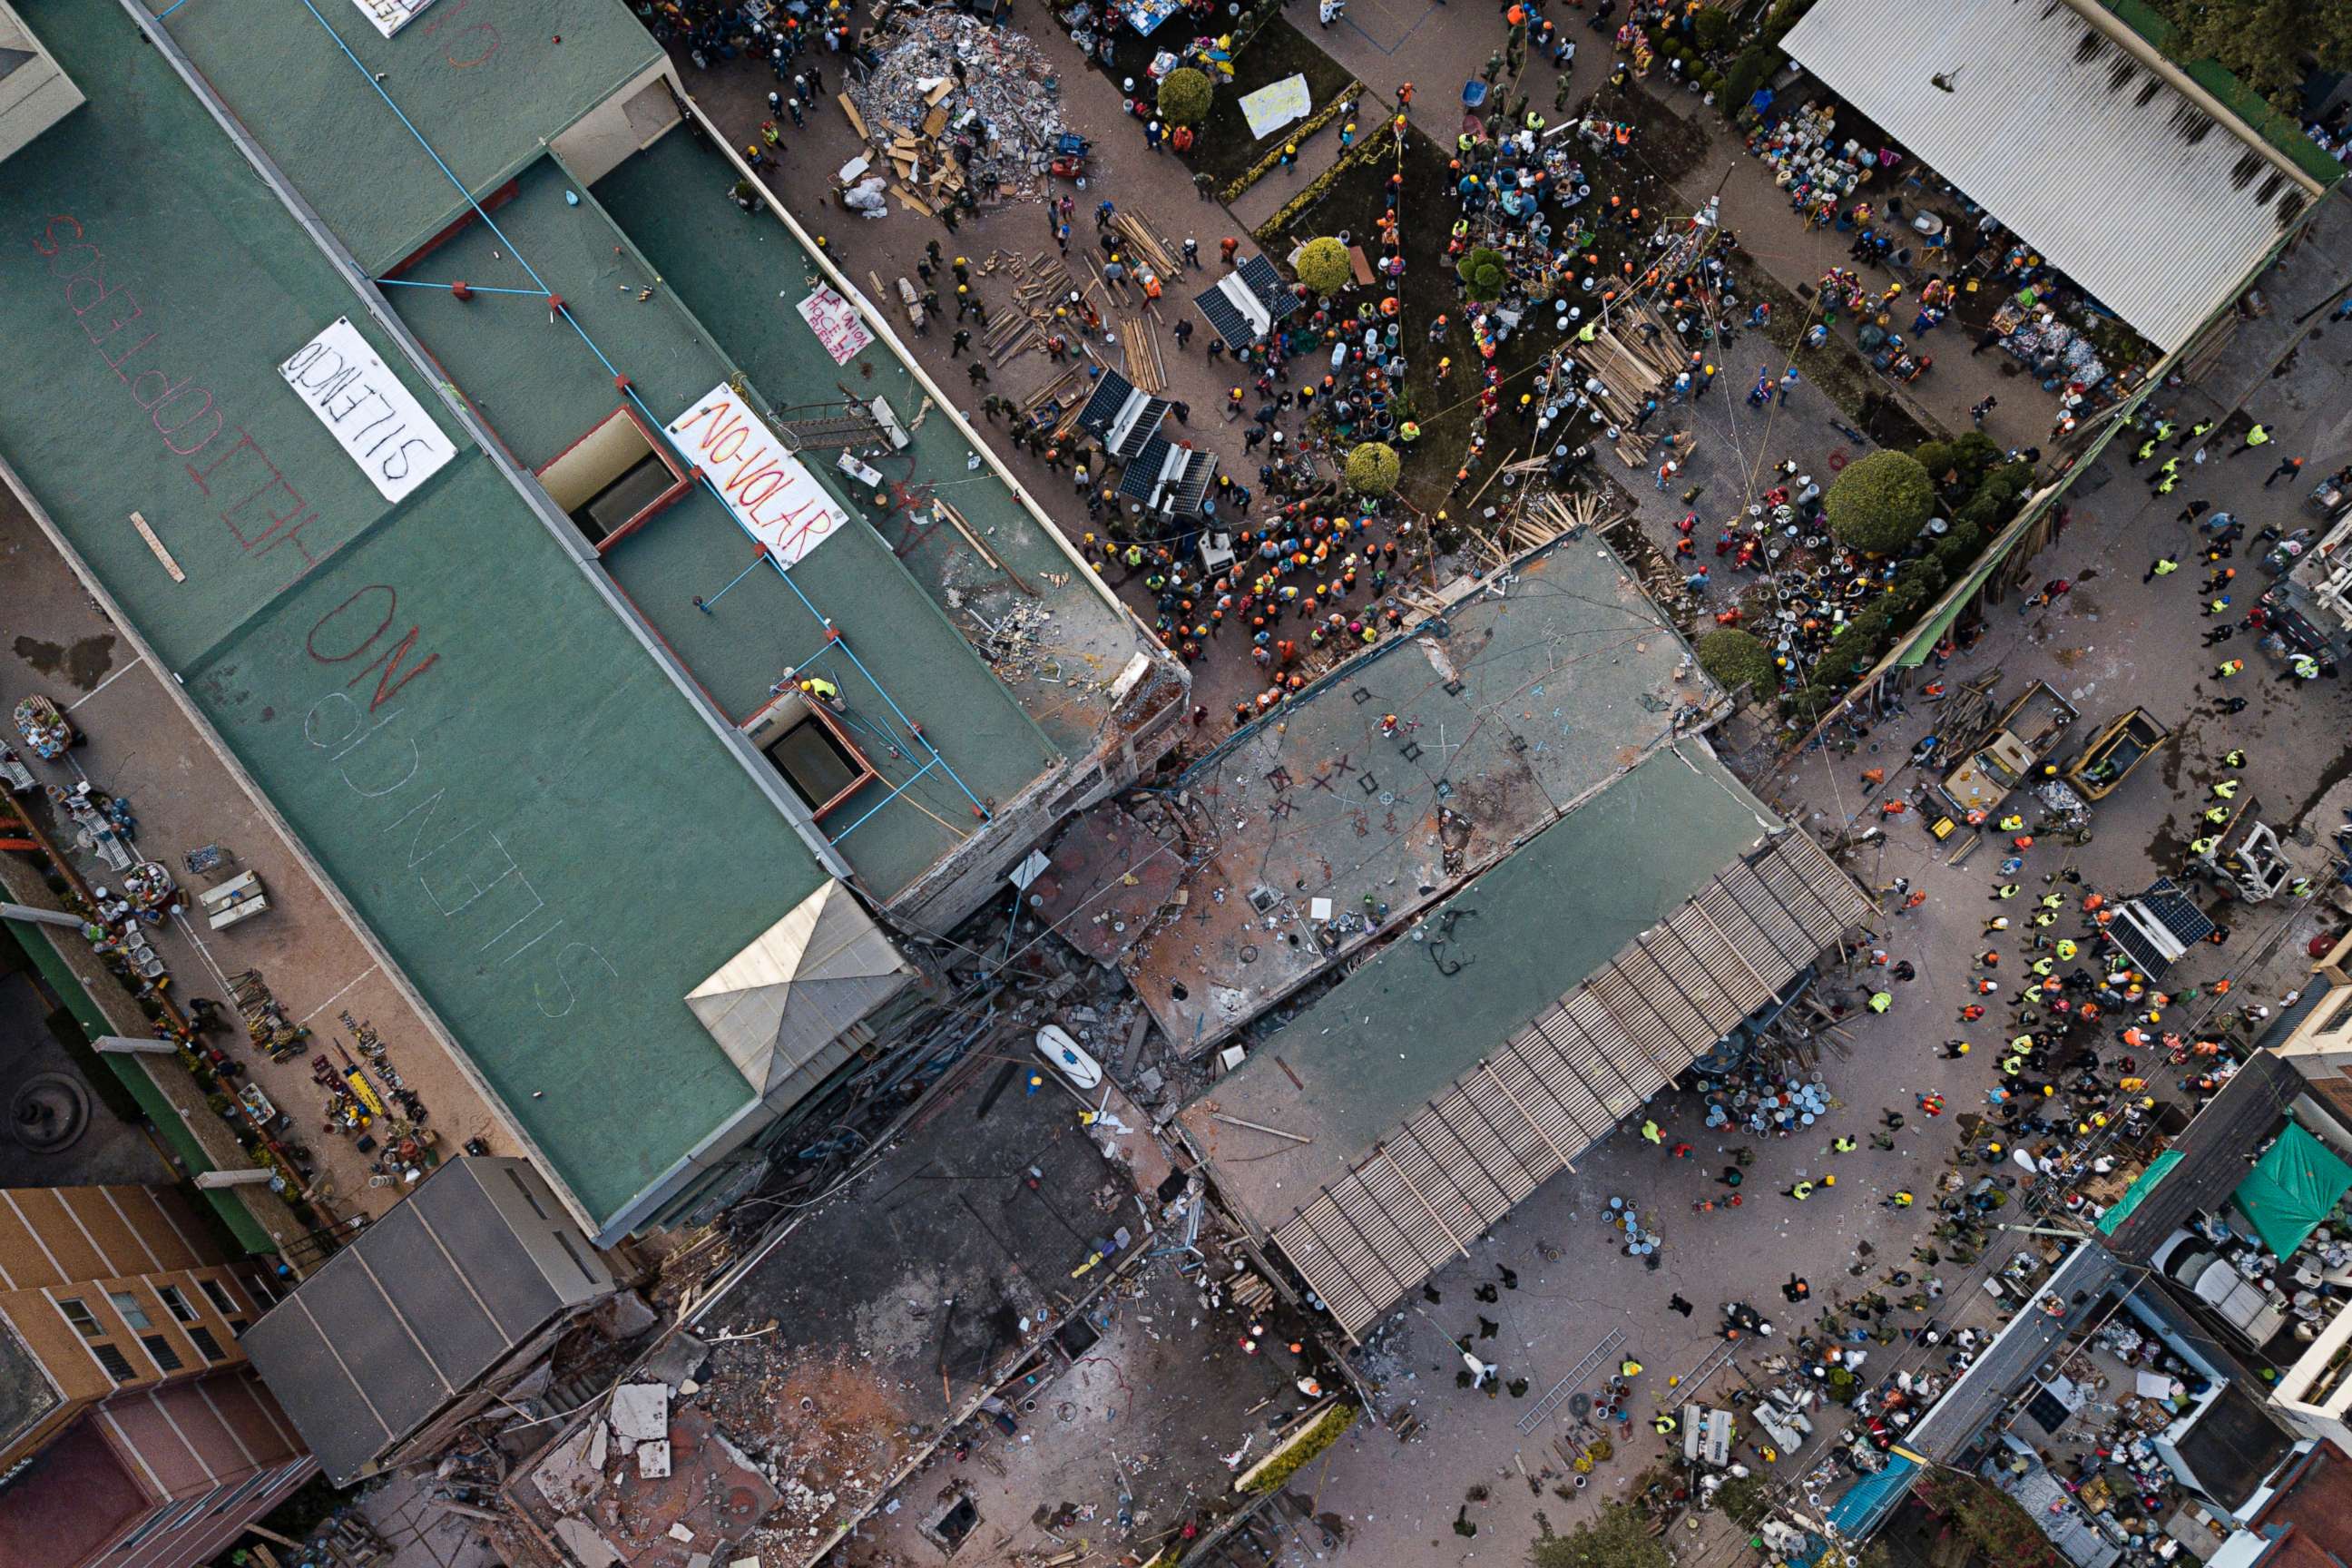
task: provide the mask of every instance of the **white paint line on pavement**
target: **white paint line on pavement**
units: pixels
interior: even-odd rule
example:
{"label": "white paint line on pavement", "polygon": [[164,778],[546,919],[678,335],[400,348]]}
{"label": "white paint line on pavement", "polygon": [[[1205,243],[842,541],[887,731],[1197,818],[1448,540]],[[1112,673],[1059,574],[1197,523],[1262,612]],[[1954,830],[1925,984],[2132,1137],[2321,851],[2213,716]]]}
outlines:
{"label": "white paint line on pavement", "polygon": [[63,711],[70,713],[99,695],[115,681],[144,663],[144,655],[141,654],[110,675],[97,686],[74,701],[66,705]]}
{"label": "white paint line on pavement", "polygon": [[175,913],[174,919],[181,931],[195,947],[225,993],[234,995],[234,986],[198,933],[194,925],[183,911]]}
{"label": "white paint line on pavement", "polygon": [[363,980],[375,972],[377,965],[372,963],[349,982],[299,1021],[299,1026],[306,1026],[321,1013],[333,1005]]}

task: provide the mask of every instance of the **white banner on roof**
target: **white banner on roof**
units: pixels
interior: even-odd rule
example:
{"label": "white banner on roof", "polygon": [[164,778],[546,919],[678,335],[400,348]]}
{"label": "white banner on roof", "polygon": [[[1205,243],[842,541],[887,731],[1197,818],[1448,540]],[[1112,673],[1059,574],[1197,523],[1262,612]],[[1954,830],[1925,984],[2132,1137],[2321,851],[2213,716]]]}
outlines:
{"label": "white banner on roof", "polygon": [[456,448],[415,398],[346,318],[339,318],[278,366],[281,377],[292,387],[387,501],[399,502],[456,456]]}
{"label": "white banner on roof", "polygon": [[837,364],[842,366],[873,342],[873,333],[866,327],[854,305],[829,287],[821,287],[800,301],[797,310]]}
{"label": "white banner on roof", "polygon": [[688,461],[700,468],[730,510],[781,566],[792,567],[850,519],[799,458],[787,451],[758,414],[729,386],[721,383],[666,426]]}
{"label": "white banner on roof", "polygon": [[384,38],[389,39],[430,5],[434,0],[352,0],[357,6]]}

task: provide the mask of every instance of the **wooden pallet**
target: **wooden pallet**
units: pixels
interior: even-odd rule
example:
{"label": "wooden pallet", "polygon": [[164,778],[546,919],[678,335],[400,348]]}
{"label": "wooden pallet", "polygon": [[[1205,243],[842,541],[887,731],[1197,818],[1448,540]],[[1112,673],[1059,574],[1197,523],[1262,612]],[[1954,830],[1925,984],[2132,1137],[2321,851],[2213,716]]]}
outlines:
{"label": "wooden pallet", "polygon": [[1123,341],[1128,368],[1128,378],[1142,392],[1156,395],[1165,390],[1168,383],[1156,339],[1150,323],[1139,319],[1119,322],[1119,333]]}

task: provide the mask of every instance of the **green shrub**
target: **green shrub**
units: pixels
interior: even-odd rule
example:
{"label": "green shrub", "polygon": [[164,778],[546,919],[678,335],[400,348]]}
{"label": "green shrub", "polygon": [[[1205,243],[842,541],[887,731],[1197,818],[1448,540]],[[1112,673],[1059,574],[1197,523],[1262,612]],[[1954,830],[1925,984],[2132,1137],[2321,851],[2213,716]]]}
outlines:
{"label": "green shrub", "polygon": [[1364,496],[1383,497],[1394,492],[1401,472],[1401,458],[1395,447],[1381,442],[1364,442],[1354,447],[1348,455],[1344,467],[1345,479],[1351,490]]}
{"label": "green shrub", "polygon": [[1712,53],[1724,47],[1730,40],[1734,25],[1731,14],[1727,10],[1711,6],[1701,9],[1693,19],[1693,38],[1703,52]]}
{"label": "green shrub", "polygon": [[1957,579],[1962,575],[1982,552],[1988,537],[1984,530],[1972,521],[1962,522],[1956,520],[1947,534],[1937,542],[1931,555],[1944,569],[1948,578]]}
{"label": "green shrub", "polygon": [[1787,58],[1775,48],[1760,45],[1745,49],[1725,74],[1726,89],[1717,102],[1728,113],[1734,115],[1744,112],[1750,99],[1780,68]]}
{"label": "green shrub", "polygon": [[1346,246],[1336,237],[1325,237],[1310,240],[1302,248],[1297,259],[1297,273],[1301,283],[1318,295],[1337,294],[1353,277],[1351,262]]}
{"label": "green shrub", "polygon": [[1732,628],[1719,628],[1700,637],[1694,646],[1697,661],[1708,676],[1727,691],[1739,695],[1743,689],[1749,699],[1760,699],[1770,695],[1779,686],[1779,669],[1773,654],[1760,639],[1747,632]]}
{"label": "green shrub", "polygon": [[1488,302],[1499,298],[1508,281],[1507,265],[1502,253],[1490,247],[1477,247],[1468,251],[1457,265],[1457,274],[1467,286],[1470,300],[1479,302]]}
{"label": "green shrub", "polygon": [[1291,1439],[1242,1478],[1236,1487],[1256,1496],[1278,1490],[1299,1469],[1329,1448],[1354,1422],[1359,1413],[1357,1405],[1337,1403],[1324,1412],[1312,1426]]}
{"label": "green shrub", "polygon": [[1823,500],[1830,531],[1849,546],[1867,553],[1884,555],[1898,553],[1915,540],[1935,510],[1936,493],[1926,469],[1909,454],[1879,450],[1851,464],[1834,479]]}
{"label": "green shrub", "polygon": [[1168,125],[1197,125],[1208,116],[1213,95],[1213,84],[1205,73],[1193,67],[1181,67],[1168,72],[1160,82],[1157,93],[1157,105],[1160,119]]}

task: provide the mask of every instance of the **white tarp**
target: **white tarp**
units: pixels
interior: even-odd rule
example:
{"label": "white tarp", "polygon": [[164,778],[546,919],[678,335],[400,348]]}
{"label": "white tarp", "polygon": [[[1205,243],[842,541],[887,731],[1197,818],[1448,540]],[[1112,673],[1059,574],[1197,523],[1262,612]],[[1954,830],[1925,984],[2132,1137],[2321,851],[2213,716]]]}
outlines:
{"label": "white tarp", "polygon": [[731,511],[781,566],[792,567],[849,520],[845,512],[797,458],[787,451],[763,421],[728,384],[720,384],[666,426],[688,461],[700,468]]}
{"label": "white tarp", "polygon": [[1297,74],[1251,92],[1240,99],[1240,106],[1254,138],[1262,139],[1310,113],[1311,104],[1308,84],[1303,74]]}
{"label": "white tarp", "polygon": [[346,318],[339,318],[278,366],[281,377],[293,388],[386,500],[395,502],[409,495],[456,455],[456,448],[414,396]]}
{"label": "white tarp", "polygon": [[821,287],[799,302],[797,310],[838,365],[844,365],[875,340],[850,301],[828,287]]}

